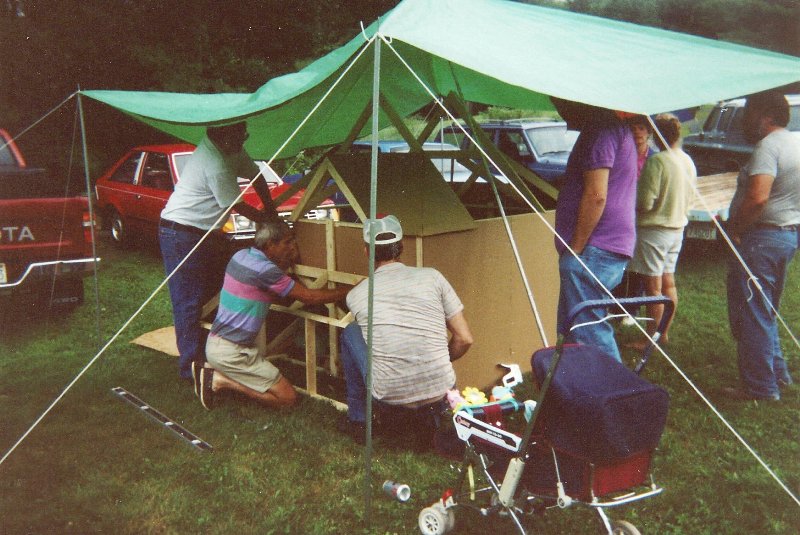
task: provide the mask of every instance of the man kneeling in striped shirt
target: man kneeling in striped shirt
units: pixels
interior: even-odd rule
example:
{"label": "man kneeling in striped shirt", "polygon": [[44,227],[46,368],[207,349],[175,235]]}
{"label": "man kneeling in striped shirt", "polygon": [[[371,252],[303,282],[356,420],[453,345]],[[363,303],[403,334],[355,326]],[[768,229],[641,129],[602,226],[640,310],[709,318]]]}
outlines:
{"label": "man kneeling in striped shirt", "polygon": [[287,297],[308,304],[330,303],[344,299],[350,287],[345,285],[335,289],[310,289],[286,275],[285,271],[297,261],[299,255],[294,235],[286,223],[281,221],[258,224],[253,246],[235,253],[227,266],[218,311],[210,332],[206,346],[207,365],[195,362],[192,369],[196,393],[207,410],[213,407],[214,394],[222,390],[232,390],[270,407],[291,407],[297,402],[297,395],[292,385],[266,357],[256,343],[271,303],[277,299]]}

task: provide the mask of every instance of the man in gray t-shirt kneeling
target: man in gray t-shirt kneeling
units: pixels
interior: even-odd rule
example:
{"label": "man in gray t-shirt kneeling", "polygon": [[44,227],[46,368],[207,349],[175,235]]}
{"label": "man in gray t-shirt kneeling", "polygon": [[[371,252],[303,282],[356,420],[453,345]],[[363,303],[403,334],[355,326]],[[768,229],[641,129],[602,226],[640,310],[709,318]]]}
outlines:
{"label": "man in gray t-shirt kneeling", "polygon": [[[436,269],[409,267],[400,262],[403,232],[398,218],[391,216],[367,221],[364,227],[364,241],[368,244],[373,226],[376,236],[373,317],[372,395],[376,402],[376,413],[390,414],[394,424],[406,418],[423,448],[438,424],[437,419],[447,391],[455,386],[455,375],[451,362],[463,356],[472,344],[472,335],[463,313],[463,305],[447,280]],[[366,395],[365,384],[367,351],[366,346],[368,315],[368,281],[364,280],[353,288],[347,296],[347,305],[357,320],[343,332],[341,357],[347,388],[348,416],[347,432],[358,442],[364,438]]]}

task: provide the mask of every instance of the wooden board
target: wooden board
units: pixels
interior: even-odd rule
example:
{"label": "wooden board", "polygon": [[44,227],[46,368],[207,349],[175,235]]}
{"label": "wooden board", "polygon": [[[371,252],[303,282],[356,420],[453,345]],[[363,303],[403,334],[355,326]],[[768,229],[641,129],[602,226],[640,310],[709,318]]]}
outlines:
{"label": "wooden board", "polygon": [[698,210],[705,211],[704,200],[713,213],[717,213],[719,210],[728,208],[735,192],[738,173],[734,172],[724,173],[699,177],[697,183],[698,191],[702,199],[695,197],[691,205],[690,210]]}
{"label": "wooden board", "polygon": [[144,334],[131,341],[131,343],[156,350],[171,356],[177,357],[179,354],[177,347],[174,326],[168,326]]}

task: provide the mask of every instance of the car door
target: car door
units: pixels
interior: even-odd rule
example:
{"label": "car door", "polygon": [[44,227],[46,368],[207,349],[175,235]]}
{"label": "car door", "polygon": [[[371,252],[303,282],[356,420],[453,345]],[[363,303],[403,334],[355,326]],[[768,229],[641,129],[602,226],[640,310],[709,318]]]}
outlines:
{"label": "car door", "polygon": [[136,195],[131,207],[131,222],[142,232],[152,233],[156,231],[161,212],[166,204],[169,197],[174,189],[174,179],[168,155],[162,152],[150,151],[145,153],[138,177]]}
{"label": "car door", "polygon": [[138,189],[136,182],[141,164],[143,160],[144,152],[140,150],[132,150],[108,177],[98,180],[97,189],[98,201],[104,212],[108,213],[112,210],[118,212],[124,221],[128,221],[135,206]]}

